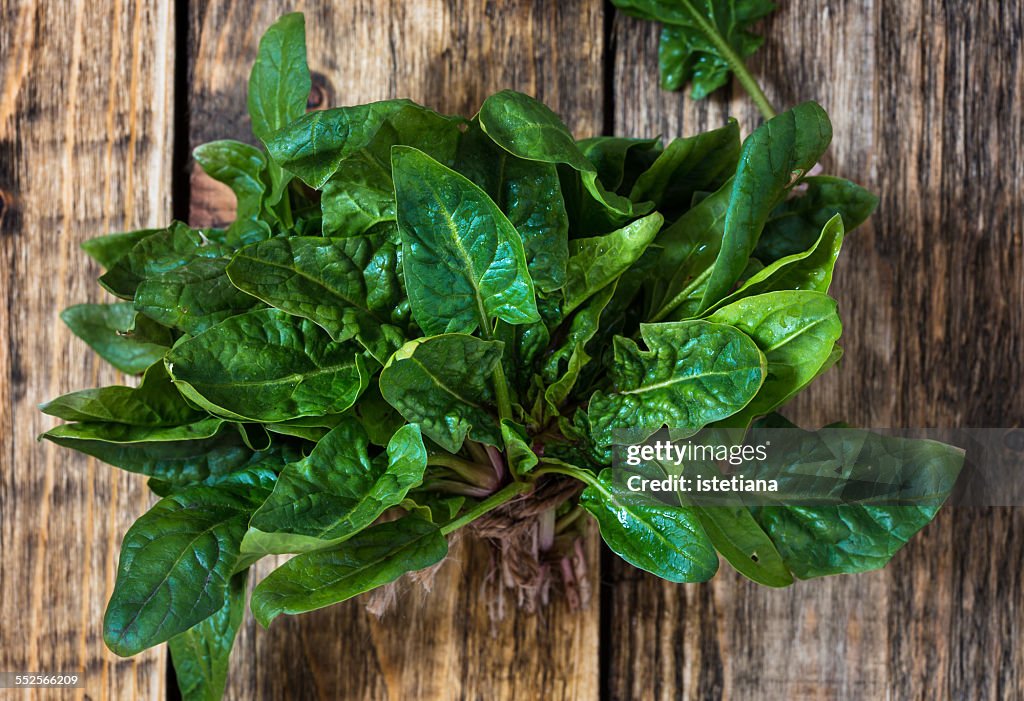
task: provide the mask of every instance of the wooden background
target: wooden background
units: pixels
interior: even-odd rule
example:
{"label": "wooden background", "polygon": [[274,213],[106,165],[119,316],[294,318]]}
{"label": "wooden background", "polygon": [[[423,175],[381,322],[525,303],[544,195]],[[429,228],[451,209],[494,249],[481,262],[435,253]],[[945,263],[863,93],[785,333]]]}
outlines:
{"label": "wooden background", "polygon": [[[340,2],[189,0],[0,0],[0,574],[0,671],[80,671],[86,688],[71,691],[3,692],[0,699],[174,699],[163,648],[123,661],[103,649],[100,618],[113,582],[120,537],[150,500],[140,480],[34,439],[52,423],[34,409],[38,402],[67,391],[121,380],[57,322],[58,311],[71,303],[100,300],[96,268],[76,247],[86,237],[189,217],[195,222],[223,219],[232,202],[207,182],[190,176],[189,148],[205,140],[248,135],[244,90],[260,33],[282,10],[305,10],[316,88],[311,102],[345,104],[404,95],[441,110],[471,115],[486,95],[507,86],[534,94],[559,112],[579,136],[608,133],[673,137],[720,125],[730,113],[749,131],[759,117],[738,89],[699,104],[656,87],[656,26],[623,17],[601,0],[348,0]],[[248,621],[239,637],[227,696],[231,699],[777,699],[1024,699],[1024,510],[948,509],[882,572],[801,583],[783,592],[759,588],[725,568],[710,585],[671,586],[591,551],[595,600],[582,616],[554,605],[535,617],[513,616],[492,627],[481,594],[483,549],[458,547],[428,596],[411,590],[381,623],[352,604],[276,623],[267,631]],[[859,181],[881,195],[879,211],[847,244],[834,289],[845,321],[846,361],[799,400],[792,414],[813,425],[843,418],[868,426],[1019,426],[1024,418],[1024,205],[1024,5],[994,0],[810,0],[783,5],[762,27],[768,41],[751,65],[777,108],[816,98],[832,116],[836,135],[825,170]]]}

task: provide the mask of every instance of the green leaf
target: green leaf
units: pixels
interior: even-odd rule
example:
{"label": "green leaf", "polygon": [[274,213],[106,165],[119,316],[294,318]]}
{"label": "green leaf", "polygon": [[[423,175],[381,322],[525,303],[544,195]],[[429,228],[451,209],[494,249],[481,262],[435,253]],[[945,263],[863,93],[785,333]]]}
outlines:
{"label": "green leaf", "polygon": [[404,296],[398,271],[398,253],[395,246],[379,237],[324,238],[320,237],[273,238],[247,247],[236,253],[227,270],[231,282],[240,289],[287,313],[308,319],[324,329],[336,341],[343,342],[354,338],[382,364],[404,342],[403,331],[398,327],[394,312]]}
{"label": "green leaf", "polygon": [[708,317],[708,321],[732,325],[747,334],[765,355],[767,367],[764,383],[758,393],[744,409],[726,420],[732,426],[746,426],[757,416],[764,415],[780,406],[813,380],[830,355],[842,331],[834,300],[819,292],[788,290],[748,297],[721,308]]}
{"label": "green leaf", "polygon": [[721,47],[707,35],[702,23],[708,25],[740,60],[748,58],[761,46],[764,40],[748,31],[751,25],[767,15],[774,9],[774,4],[768,0],[685,0],[672,2],[667,0],[613,0],[613,4],[627,14],[664,23],[659,48],[659,62],[662,89],[676,91],[687,83],[692,83],[692,98],[698,101],[727,83],[731,72],[730,64]]}
{"label": "green leaf", "polygon": [[239,548],[250,515],[270,491],[264,487],[244,479],[241,484],[225,481],[214,487],[196,485],[161,499],[128,530],[122,545],[114,589],[104,617],[104,641],[113,652],[122,656],[133,655],[188,630],[222,608],[239,558]]}
{"label": "green leaf", "polygon": [[557,170],[554,165],[518,158],[494,144],[475,121],[469,126],[460,143],[456,169],[484,190],[508,218],[522,238],[528,270],[537,288],[543,292],[551,292],[564,286],[568,253],[568,233],[569,223]]}
{"label": "green leaf", "polygon": [[527,268],[522,241],[517,231],[485,193],[465,177],[445,167],[416,149],[397,145],[392,152],[399,225],[402,237],[404,274],[414,318],[427,335],[454,332],[470,333],[479,326],[486,335],[491,333],[491,319],[498,318],[512,324],[531,323],[539,320],[533,284]]}
{"label": "green leaf", "polygon": [[612,283],[640,257],[655,238],[664,221],[661,215],[655,212],[609,234],[601,236],[570,240],[569,245],[569,257],[564,296],[563,313],[568,314],[593,295]]}
{"label": "green leaf", "polygon": [[419,425],[424,434],[449,452],[457,454],[468,434],[475,440],[497,446],[501,445],[501,434],[497,419],[490,410],[494,400],[490,384],[491,373],[501,357],[503,345],[499,342],[488,341],[462,334],[447,334],[410,341],[395,353],[381,372],[380,389],[383,396],[408,422]]}
{"label": "green leaf", "polygon": [[198,258],[220,258],[231,255],[230,247],[210,239],[213,232],[192,229],[180,222],[176,222],[166,229],[143,238],[125,255],[120,258],[100,279],[101,285],[113,294],[126,299],[133,299],[140,284],[145,279],[162,275],[178,269]]}
{"label": "green leaf", "polygon": [[740,151],[739,127],[736,120],[730,120],[726,126],[690,137],[674,139],[658,157],[651,167],[638,177],[630,192],[630,199],[636,202],[650,200],[663,212],[681,212],[689,209],[695,193],[700,191],[715,192],[736,172]]}
{"label": "green leaf", "polygon": [[596,478],[585,479],[589,485],[580,496],[579,504],[597,519],[602,538],[613,551],[629,563],[664,579],[675,582],[703,582],[711,578],[718,569],[718,558],[695,512],[690,508],[659,501],[642,492],[632,490],[614,480],[610,469],[606,469]]}
{"label": "green leaf", "polygon": [[250,74],[248,86],[248,109],[252,124],[252,130],[256,137],[265,142],[276,132],[305,114],[311,86],[311,80],[306,57],[305,23],[303,14],[297,12],[284,15],[268,28],[260,40],[258,54]]}
{"label": "green leaf", "polygon": [[[812,432],[787,431],[792,437],[787,446],[775,431],[768,463],[757,466],[757,477],[779,479],[781,493],[798,493],[787,481],[805,484],[814,479],[835,483],[843,492],[835,495],[835,505],[788,505],[751,507],[752,514],[773,542],[794,575],[802,579],[832,574],[864,572],[882,567],[916,533],[932,520],[952,489],[964,461],[963,450],[933,441],[908,439],[843,429]],[[872,482],[899,487],[892,495],[897,504],[885,504],[871,498]],[[849,490],[865,478],[856,476],[870,475],[868,498],[860,504]],[[821,487],[808,491],[817,497],[825,496]]]}
{"label": "green leaf", "polygon": [[139,283],[135,296],[134,307],[142,314],[166,326],[176,328],[188,334],[199,334],[227,318],[251,310],[260,303],[256,298],[239,289],[231,283],[226,272],[229,260],[225,258],[198,258],[183,266],[162,274],[149,277]]}
{"label": "green leaf", "polygon": [[333,550],[311,552],[294,557],[265,578],[252,593],[251,607],[258,621],[266,627],[280,613],[298,614],[332,605],[394,580],[405,573],[434,565],[447,555],[447,543],[437,526],[419,518],[408,516],[399,520],[371,526]]}
{"label": "green leaf", "polygon": [[267,161],[262,151],[250,145],[231,140],[222,140],[202,144],[193,150],[193,157],[207,175],[229,187],[236,196],[236,220],[227,231],[228,240],[243,241],[243,236],[251,236],[255,233],[262,232],[259,238],[269,238],[271,233],[268,225],[259,219],[263,209],[263,202],[266,188],[262,176],[267,167]]}
{"label": "green leaf", "polygon": [[501,422],[501,430],[505,452],[510,470],[514,475],[521,476],[526,474],[538,465],[539,459],[531,446],[529,436],[524,427],[507,419]]}
{"label": "green leaf", "polygon": [[849,233],[865,221],[877,207],[878,199],[875,195],[848,180],[827,176],[811,176],[803,179],[800,184],[807,191],[799,196],[787,198],[773,210],[767,222],[753,255],[766,264],[784,257],[800,253],[812,247],[829,220],[837,214],[841,215],[844,231]]}
{"label": "green leaf", "polygon": [[111,304],[81,304],[66,308],[60,316],[73,333],[84,341],[101,357],[119,370],[131,374],[140,373],[164,356],[172,342],[169,330],[150,320],[137,314],[131,303],[115,303]]}
{"label": "green leaf", "polygon": [[310,187],[319,191],[336,171],[343,160],[367,144],[387,118],[402,108],[415,104],[408,100],[401,99],[316,111],[301,116],[271,136],[265,143],[273,160],[298,177]]}
{"label": "green leaf", "polygon": [[784,587],[792,584],[793,578],[771,540],[758,524],[746,507],[709,506],[705,507],[693,506],[693,510],[715,548],[738,572],[755,582],[774,587]]}
{"label": "green leaf", "polygon": [[[341,423],[323,438],[306,459],[287,465],[279,477],[273,493],[253,517],[250,526],[264,532],[278,534],[280,546],[295,546],[286,552],[300,552],[342,542],[370,525],[387,509],[401,503],[408,491],[422,482],[427,456],[418,426],[407,425],[392,436],[385,452],[371,459],[367,451],[369,443],[366,433],[354,418]],[[297,535],[298,539],[281,538],[280,534]]]}
{"label": "green leaf", "polygon": [[95,260],[103,267],[109,269],[119,260],[127,254],[136,243],[154,234],[164,231],[163,229],[145,229],[121,233],[114,233],[89,239],[81,243],[81,247],[85,253]]}
{"label": "green leaf", "polygon": [[844,237],[843,224],[840,216],[836,215],[826,225],[814,245],[806,251],[782,258],[761,269],[749,277],[738,290],[713,306],[712,311],[737,300],[778,290],[797,290],[827,292],[832,280],[834,266],[839,254]]}
{"label": "green leaf", "polygon": [[620,337],[615,338],[615,357],[611,369],[614,392],[596,391],[590,401],[588,413],[597,441],[602,445],[643,440],[663,426],[696,431],[706,425],[740,411],[755,396],[765,377],[765,357],[750,338],[731,326],[700,321],[641,324],[641,335],[649,350],[641,351],[633,341]]}
{"label": "green leaf", "polygon": [[612,221],[621,221],[648,212],[649,208],[637,207],[627,198],[609,191],[599,182],[597,169],[578,147],[568,129],[555,113],[538,101],[524,94],[505,89],[487,98],[482,106],[478,117],[483,130],[501,147],[519,158],[553,164],[564,164],[579,172],[583,186],[592,198],[608,212]]}
{"label": "green leaf", "polygon": [[59,425],[40,436],[59,445],[88,454],[116,467],[176,483],[202,480],[212,475],[225,474],[245,465],[253,453],[245,446],[239,432],[227,427],[221,419],[208,418],[190,424],[168,427],[135,426],[118,423],[87,422]]}
{"label": "green leaf", "polygon": [[369,142],[346,157],[339,163],[336,171],[324,185],[322,198],[323,234],[333,236],[353,236],[363,234],[396,220],[396,194],[392,175],[391,150],[394,145],[412,145],[442,164],[451,165],[462,135],[459,127],[465,123],[461,118],[448,117],[415,105],[406,105],[387,117]]}
{"label": "green leaf", "polygon": [[219,701],[225,690],[231,652],[235,638],[244,616],[246,586],[248,570],[235,574],[229,582],[224,603],[217,612],[188,630],[169,639],[168,644],[182,698],[191,701]]}
{"label": "green leaf", "polygon": [[578,140],[577,145],[584,155],[597,169],[599,182],[605,187],[614,192],[630,191],[640,174],[647,171],[659,156],[662,150],[661,140],[657,138],[649,139],[603,136]]}
{"label": "green leaf", "polygon": [[795,177],[800,177],[816,163],[830,142],[832,134],[831,124],[824,110],[814,102],[806,102],[769,120],[750,135],[744,143],[725,220],[722,247],[708,281],[699,311],[703,312],[727,294],[743,272],[769,215],[791,185]]}
{"label": "green leaf", "polygon": [[340,413],[351,406],[367,385],[369,373],[360,353],[350,345],[334,342],[318,325],[274,309],[263,309],[232,317],[202,333],[175,346],[166,358],[170,374],[186,397],[212,413],[234,419],[269,422],[290,420],[298,417]]}
{"label": "green leaf", "polygon": [[170,380],[163,363],[158,361],[146,370],[139,387],[113,386],[72,392],[40,405],[41,412],[69,421],[105,422],[144,426],[177,426],[201,420],[203,414],[189,406]]}

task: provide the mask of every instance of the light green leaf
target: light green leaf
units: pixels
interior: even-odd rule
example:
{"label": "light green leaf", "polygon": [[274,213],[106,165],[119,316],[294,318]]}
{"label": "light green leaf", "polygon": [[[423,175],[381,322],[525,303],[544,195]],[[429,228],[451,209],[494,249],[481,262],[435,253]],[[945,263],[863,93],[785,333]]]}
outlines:
{"label": "light green leaf", "polygon": [[454,332],[470,333],[479,326],[485,334],[491,334],[491,319],[498,318],[514,325],[539,321],[533,284],[527,268],[522,241],[517,231],[485,193],[465,177],[445,167],[416,149],[397,145],[392,151],[399,224],[403,245],[403,267],[414,318],[427,335]]}
{"label": "light green leaf", "polygon": [[231,140],[222,140],[202,144],[193,150],[193,157],[207,175],[229,187],[236,197],[236,221],[227,230],[228,241],[250,243],[250,237],[269,238],[271,232],[269,226],[260,220],[266,188],[262,177],[267,168],[267,160],[262,151],[250,145]]}
{"label": "light green leaf", "polygon": [[752,401],[740,412],[725,420],[730,426],[746,426],[757,416],[764,415],[780,406],[816,377],[819,370],[828,359],[842,331],[834,300],[819,292],[787,290],[748,297],[723,307],[708,317],[708,321],[732,325],[747,334],[765,355],[767,367],[764,383]]}
{"label": "light green leaf", "polygon": [[252,124],[252,130],[256,137],[265,142],[276,132],[305,114],[311,86],[311,80],[306,57],[305,23],[303,14],[297,12],[284,15],[268,28],[261,38],[257,57],[250,74],[248,86],[248,109]]}
{"label": "light green leaf", "polygon": [[661,215],[655,212],[616,231],[602,236],[572,239],[569,243],[569,258],[564,296],[563,313],[567,315],[590,297],[612,283],[640,257],[655,238],[664,221]]}
{"label": "light green leaf", "polygon": [[114,264],[129,252],[136,243],[154,234],[164,231],[163,229],[145,229],[129,232],[109,234],[92,238],[81,243],[81,247],[85,253],[95,260],[102,266],[107,269],[111,268]]}

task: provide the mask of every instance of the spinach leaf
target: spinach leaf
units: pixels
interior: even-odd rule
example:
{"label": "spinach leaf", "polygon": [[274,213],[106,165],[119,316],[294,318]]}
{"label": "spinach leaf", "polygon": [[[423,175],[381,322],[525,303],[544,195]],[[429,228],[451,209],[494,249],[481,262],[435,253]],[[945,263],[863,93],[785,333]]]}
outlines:
{"label": "spinach leaf", "polygon": [[227,238],[231,241],[247,241],[251,237],[267,238],[271,235],[270,227],[260,219],[266,187],[262,175],[269,165],[262,151],[247,144],[230,140],[223,140],[200,145],[193,152],[194,159],[210,177],[227,185],[236,196],[236,221],[227,229]]}
{"label": "spinach leaf", "polygon": [[175,346],[166,357],[168,368],[178,387],[186,397],[211,413],[233,419],[272,422],[341,412],[349,408],[368,385],[369,371],[361,354],[350,345],[335,342],[317,325],[274,309],[264,309],[234,316]]}
{"label": "spinach leaf", "polygon": [[233,575],[229,582],[223,606],[208,618],[168,640],[168,647],[174,666],[179,688],[183,698],[198,701],[219,701],[226,687],[230,653],[245,612],[245,598],[248,570]]}
{"label": "spinach leaf", "polygon": [[493,401],[493,393],[489,383],[491,372],[500,360],[503,344],[462,334],[446,334],[410,341],[395,353],[380,373],[380,393],[408,422],[419,425],[425,435],[449,452],[458,452],[467,436],[496,446],[502,444],[498,421],[488,408]]}
{"label": "spinach leaf", "polygon": [[268,481],[274,476],[269,472],[260,483],[223,481],[215,487],[196,485],[163,498],[129,529],[122,545],[115,587],[104,618],[104,641],[111,650],[122,656],[131,655],[187,631],[224,607],[232,576],[239,559],[239,548],[250,515],[269,491]]}
{"label": "spinach leaf", "polygon": [[132,303],[115,303],[111,304],[79,304],[65,309],[61,314],[61,318],[73,333],[83,340],[101,357],[119,370],[131,374],[140,373],[164,356],[172,342],[171,335],[168,329],[142,316],[137,315]]}
{"label": "spinach leaf", "polygon": [[517,231],[489,197],[468,179],[438,163],[420,151],[396,145],[392,151],[399,226],[402,236],[404,272],[413,315],[420,327],[429,335],[444,333],[470,333],[479,326],[488,335],[495,317],[514,325],[539,321],[533,284],[527,268],[522,241]]}
{"label": "spinach leaf", "polygon": [[[282,552],[301,552],[344,541],[370,525],[388,508],[400,504],[409,490],[422,482],[427,456],[418,426],[405,426],[393,435],[385,452],[372,459],[367,452],[369,441],[366,433],[357,421],[350,419],[342,422],[321,439],[307,458],[286,466],[279,477],[273,492],[252,518],[251,528],[278,535],[277,545],[287,548]],[[294,539],[284,538],[282,534],[299,536]]]}
{"label": "spinach leaf", "polygon": [[766,358],[750,338],[731,326],[700,321],[641,325],[641,335],[649,350],[642,352],[631,339],[616,337],[612,367],[612,392],[596,391],[590,400],[588,414],[598,445],[639,442],[664,426],[695,431],[710,423],[727,417],[743,409],[757,393],[765,378]]}
{"label": "spinach leaf", "polygon": [[250,310],[259,305],[259,300],[232,284],[226,272],[229,258],[197,258],[173,270],[147,278],[140,282],[135,293],[134,307],[143,315],[163,325],[178,329],[188,334],[199,334],[225,319]]}
{"label": "spinach leaf", "polygon": [[368,528],[334,549],[307,553],[296,556],[267,576],[253,591],[251,606],[256,619],[265,627],[280,613],[296,614],[314,610],[349,599],[359,594],[396,579],[404,573],[431,566],[447,556],[447,543],[437,526],[420,518],[408,516],[397,521],[383,523]]}
{"label": "spinach leaf", "polygon": [[630,564],[673,582],[703,582],[711,578],[718,569],[718,557],[696,514],[691,508],[658,501],[643,492],[630,490],[627,486],[616,481],[611,470],[605,469],[598,476],[586,479],[588,485],[580,497],[580,505],[598,520],[602,538],[611,549]]}

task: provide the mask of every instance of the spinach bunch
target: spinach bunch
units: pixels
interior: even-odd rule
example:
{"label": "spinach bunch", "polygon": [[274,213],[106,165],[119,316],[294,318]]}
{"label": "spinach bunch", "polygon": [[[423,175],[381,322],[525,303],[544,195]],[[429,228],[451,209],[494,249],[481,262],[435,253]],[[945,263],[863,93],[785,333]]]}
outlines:
{"label": "spinach bunch", "polygon": [[705,509],[625,491],[610,478],[611,447],[625,435],[641,440],[665,426],[692,432],[711,425],[745,429],[780,406],[838,361],[841,324],[828,289],[845,232],[863,222],[877,203],[872,195],[843,178],[805,175],[829,145],[832,129],[823,109],[811,101],[776,116],[741,141],[737,123],[673,142],[612,136],[576,140],[552,110],[524,94],[505,90],[489,97],[473,119],[443,115],[404,99],[305,113],[310,84],[302,15],[282,17],[263,37],[249,84],[249,110],[260,147],[228,140],[197,147],[195,162],[237,195],[237,219],[225,229],[195,229],[185,224],[94,238],[83,248],[106,269],[99,283],[122,302],[72,306],[63,318],[97,353],[126,373],[142,373],[140,384],[74,391],[41,407],[65,421],[43,437],[144,476],[161,499],[126,533],[103,636],[112,651],[127,656],[167,640],[186,696],[216,698],[224,684],[228,654],[242,616],[248,568],[266,554],[296,555],[254,586],[250,607],[260,623],[337,603],[443,560],[451,533],[493,510],[534,497],[539,486],[572,479],[583,485],[549,510],[560,534],[578,533],[589,511],[609,546],[629,562],[674,582],[702,582],[716,573],[719,552],[751,578],[776,587],[804,577],[877,568],[934,515],[943,494],[927,508],[873,513],[826,509]]}

